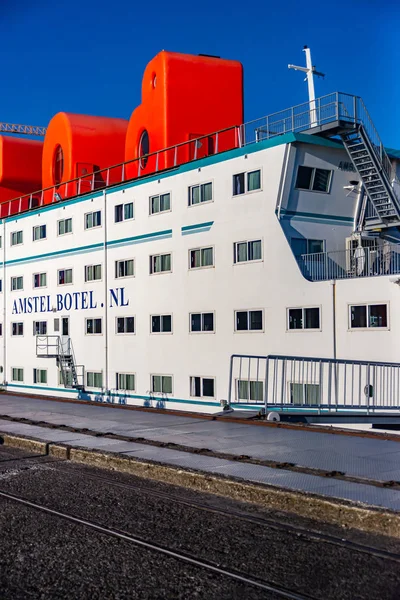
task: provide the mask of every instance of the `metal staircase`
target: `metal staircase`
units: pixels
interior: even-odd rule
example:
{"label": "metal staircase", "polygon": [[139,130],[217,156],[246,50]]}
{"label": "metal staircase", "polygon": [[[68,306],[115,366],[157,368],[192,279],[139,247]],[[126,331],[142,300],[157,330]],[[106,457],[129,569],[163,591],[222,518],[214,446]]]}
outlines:
{"label": "metal staircase", "polygon": [[48,336],[36,336],[36,357],[56,358],[57,364],[60,370],[62,380],[64,387],[84,390],[84,366],[76,364],[75,356],[71,339],[69,337],[65,338],[56,335]]}

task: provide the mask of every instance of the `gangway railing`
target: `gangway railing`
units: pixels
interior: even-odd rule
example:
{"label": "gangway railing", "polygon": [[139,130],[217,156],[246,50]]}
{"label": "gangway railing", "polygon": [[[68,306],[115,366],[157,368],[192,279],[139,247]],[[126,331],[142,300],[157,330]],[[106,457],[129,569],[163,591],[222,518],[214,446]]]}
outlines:
{"label": "gangway railing", "polygon": [[232,407],[239,405],[264,406],[266,411],[275,410],[286,412],[295,410],[319,413],[358,412],[366,414],[379,412],[400,411],[400,363],[276,355],[260,356],[233,354],[230,360],[228,403]]}

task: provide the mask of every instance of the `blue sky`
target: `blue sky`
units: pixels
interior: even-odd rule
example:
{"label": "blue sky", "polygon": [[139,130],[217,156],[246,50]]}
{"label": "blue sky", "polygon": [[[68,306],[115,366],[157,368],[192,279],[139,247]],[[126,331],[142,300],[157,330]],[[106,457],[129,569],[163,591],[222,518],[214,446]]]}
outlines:
{"label": "blue sky", "polygon": [[190,53],[207,53],[240,60],[244,64],[245,82],[245,119],[251,120],[307,100],[307,88],[300,73],[288,70],[287,63],[304,64],[303,46],[307,44],[312,49],[313,63],[328,76],[316,82],[316,94],[322,95],[338,90],[362,96],[385,145],[400,149],[400,79],[398,73],[400,65],[400,3],[396,0],[339,0],[335,2],[286,0],[282,2],[225,0],[203,0],[197,3],[180,0],[171,3],[118,0],[1,0],[0,22],[1,26],[0,46],[1,78],[0,121],[46,125],[54,114],[61,111],[128,118],[140,99],[141,77],[147,62],[162,49]]}

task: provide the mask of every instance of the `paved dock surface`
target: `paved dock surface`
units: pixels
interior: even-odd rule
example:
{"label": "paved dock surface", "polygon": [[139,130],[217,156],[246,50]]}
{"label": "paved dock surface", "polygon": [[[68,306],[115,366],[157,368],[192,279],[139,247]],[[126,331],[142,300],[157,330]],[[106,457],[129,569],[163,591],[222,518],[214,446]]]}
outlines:
{"label": "paved dock surface", "polygon": [[[0,398],[0,432],[26,435],[49,441],[67,443],[72,446],[106,450],[153,461],[235,477],[258,483],[269,484],[293,490],[310,492],[343,500],[354,501],[400,511],[400,490],[371,485],[371,482],[400,481],[400,443],[388,440],[336,435],[292,429],[264,427],[248,424],[227,422],[134,410],[119,409],[105,406],[53,401],[13,396],[2,394]],[[144,444],[140,440],[168,444],[176,444],[193,449],[208,449],[218,453],[286,463],[310,469],[309,473],[297,472],[289,468],[281,469],[207,456]],[[65,431],[1,420],[2,415],[15,418],[74,428],[80,432]],[[314,469],[344,473],[348,477],[357,478],[358,482],[311,474]],[[136,441],[126,441],[84,435],[83,430],[105,434],[110,432]]]}
{"label": "paved dock surface", "polygon": [[[16,449],[0,447],[0,595],[2,600],[51,599],[182,599],[195,598],[208,600],[302,598],[330,600],[396,600],[400,587],[400,543],[391,539],[330,526],[237,502],[133,477],[125,474],[108,472],[32,454]],[[123,531],[128,537],[138,536],[141,540],[218,567],[229,574],[236,573],[271,587],[269,591],[186,562],[182,560],[93,529],[91,522],[112,531]],[[43,512],[38,506],[73,516],[89,524],[73,523],[60,516]],[[36,507],[22,505],[3,494],[32,502]]]}

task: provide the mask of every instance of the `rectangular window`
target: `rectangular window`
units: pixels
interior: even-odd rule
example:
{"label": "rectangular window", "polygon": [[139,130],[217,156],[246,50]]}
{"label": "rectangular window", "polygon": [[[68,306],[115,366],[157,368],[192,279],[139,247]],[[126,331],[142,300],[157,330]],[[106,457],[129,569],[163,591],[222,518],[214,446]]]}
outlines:
{"label": "rectangular window", "polygon": [[101,372],[93,372],[87,371],[86,376],[87,386],[93,388],[102,388],[103,386],[103,373]]}
{"label": "rectangular window", "polygon": [[233,195],[239,195],[244,194],[247,192],[253,191],[261,189],[261,170],[255,170],[255,171],[239,173],[233,175]]}
{"label": "rectangular window", "polygon": [[171,272],[171,254],[164,254],[154,255],[150,256],[150,274],[160,273],[165,272]]}
{"label": "rectangular window", "polygon": [[296,183],[295,187],[298,189],[309,190],[326,193],[329,193],[330,184],[332,176],[332,170],[317,168],[313,168],[305,166],[299,166],[298,169]]}
{"label": "rectangular window", "polygon": [[102,276],[102,265],[100,264],[98,265],[93,265],[85,266],[85,282],[89,282],[99,280],[101,280]]}
{"label": "rectangular window", "polygon": [[47,335],[47,322],[45,321],[34,321],[33,324],[33,334],[34,336],[41,335]]}
{"label": "rectangular window", "polygon": [[290,403],[294,405],[309,405],[314,406],[320,403],[320,384],[300,383],[290,383]]}
{"label": "rectangular window", "polygon": [[24,243],[23,242],[23,231],[17,231],[11,233],[11,246],[13,246]]}
{"label": "rectangular window", "polygon": [[12,368],[11,371],[11,375],[12,381],[19,382],[23,382],[24,380],[24,372],[23,368]]}
{"label": "rectangular window", "polygon": [[0,279],[0,293],[3,291],[2,286],[2,279]]}
{"label": "rectangular window", "polygon": [[168,375],[151,375],[151,391],[154,393],[159,393],[172,394],[172,376]]}
{"label": "rectangular window", "polygon": [[116,376],[116,389],[118,390],[131,391],[135,391],[135,374],[121,373],[117,373]]}
{"label": "rectangular window", "polygon": [[63,269],[58,271],[58,285],[72,284],[72,269]]}
{"label": "rectangular window", "polygon": [[0,336],[4,335],[3,334],[3,325],[4,324],[0,323]]}
{"label": "rectangular window", "polygon": [[214,312],[208,312],[206,313],[190,313],[190,332],[214,332]]}
{"label": "rectangular window", "polygon": [[350,306],[350,329],[363,328],[388,328],[388,322],[387,313],[388,305],[386,304],[368,304],[364,305],[356,305]]}
{"label": "rectangular window", "polygon": [[95,228],[96,227],[100,227],[101,225],[101,211],[99,210],[97,211],[96,211],[85,214],[85,229]]}
{"label": "rectangular window", "polygon": [[130,316],[126,317],[117,317],[116,320],[116,333],[118,334],[135,333],[135,320],[134,316]]}
{"label": "rectangular window", "polygon": [[212,182],[206,183],[189,187],[188,196],[188,205],[190,206],[202,203],[209,202],[213,201],[212,194]]}
{"label": "rectangular window", "polygon": [[315,254],[324,252],[325,244],[324,240],[320,240],[300,238],[291,238],[291,245],[293,252],[296,257],[306,254]]}
{"label": "rectangular window", "polygon": [[210,378],[194,376],[190,378],[190,395],[193,397],[204,397],[211,398],[215,397],[215,382],[214,378]]}
{"label": "rectangular window", "polygon": [[72,233],[72,218],[67,218],[58,221],[58,235],[64,235],[70,233]]}
{"label": "rectangular window", "polygon": [[[59,385],[63,385],[66,387],[73,387],[72,373],[71,372],[64,369],[63,374],[60,369],[59,372]],[[65,381],[64,383],[63,375],[64,375]]]}
{"label": "rectangular window", "polygon": [[38,273],[33,275],[33,287],[36,288],[45,287],[47,284],[47,274],[45,273]]}
{"label": "rectangular window", "polygon": [[10,325],[12,325],[11,329],[12,331],[12,336],[23,336],[24,332],[24,326],[23,322],[14,322]]}
{"label": "rectangular window", "polygon": [[320,307],[311,307],[309,308],[293,308],[287,310],[288,320],[288,330],[300,330],[304,329],[319,330],[320,328]]}
{"label": "rectangular window", "polygon": [[33,369],[33,383],[36,384],[47,384],[47,370],[45,369]]}
{"label": "rectangular window", "polygon": [[262,249],[261,240],[254,240],[248,241],[238,242],[234,244],[234,263],[257,261],[262,259]]}
{"label": "rectangular window", "polygon": [[129,203],[116,205],[115,208],[115,222],[121,222],[126,220],[130,220],[134,218],[134,208],[133,201]]}
{"label": "rectangular window", "polygon": [[134,276],[134,259],[115,261],[115,278],[132,277]]}
{"label": "rectangular window", "polygon": [[172,315],[151,315],[151,333],[172,333]]}
{"label": "rectangular window", "polygon": [[189,268],[192,269],[214,266],[214,251],[213,247],[202,248],[194,249],[189,251]]}
{"label": "rectangular window", "polygon": [[33,241],[41,240],[46,238],[46,225],[39,225],[33,227]]}
{"label": "rectangular window", "polygon": [[263,310],[250,310],[248,311],[235,311],[235,331],[261,331],[263,328]]}
{"label": "rectangular window", "polygon": [[152,215],[161,213],[166,212],[171,210],[171,197],[170,193],[165,193],[167,194],[162,194],[150,197],[149,202],[149,214]]}
{"label": "rectangular window", "polygon": [[11,277],[11,291],[22,290],[23,290],[23,276],[13,276],[15,277]]}
{"label": "rectangular window", "polygon": [[101,334],[102,332],[102,319],[100,318],[90,318],[86,319],[86,334],[90,335]]}
{"label": "rectangular window", "polygon": [[264,386],[262,381],[252,380],[242,380],[238,379],[237,382],[237,389],[236,387],[237,399],[240,400],[250,402],[259,402],[263,401],[264,397]]}

